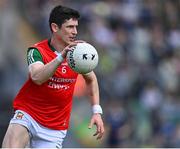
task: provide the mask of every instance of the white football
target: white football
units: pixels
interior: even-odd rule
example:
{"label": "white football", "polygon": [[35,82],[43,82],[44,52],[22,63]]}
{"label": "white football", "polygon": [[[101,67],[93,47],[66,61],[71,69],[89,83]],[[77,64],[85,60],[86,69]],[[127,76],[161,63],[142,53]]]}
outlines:
{"label": "white football", "polygon": [[67,60],[68,64],[72,70],[73,70],[78,73],[83,74],[90,72],[97,66],[98,62],[98,54],[96,49],[91,44],[87,43],[78,43],[77,46],[73,47],[72,50],[67,53]]}

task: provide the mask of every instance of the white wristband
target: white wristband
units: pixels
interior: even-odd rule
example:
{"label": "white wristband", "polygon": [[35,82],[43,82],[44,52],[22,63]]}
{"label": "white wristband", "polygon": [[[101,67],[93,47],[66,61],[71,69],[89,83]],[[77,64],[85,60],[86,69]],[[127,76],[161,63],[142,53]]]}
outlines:
{"label": "white wristband", "polygon": [[60,62],[61,62],[65,59],[63,58],[61,53],[57,53],[57,55],[56,59]]}
{"label": "white wristband", "polygon": [[93,114],[100,113],[98,114],[103,114],[103,113],[102,109],[100,105],[94,105],[93,104],[92,109]]}

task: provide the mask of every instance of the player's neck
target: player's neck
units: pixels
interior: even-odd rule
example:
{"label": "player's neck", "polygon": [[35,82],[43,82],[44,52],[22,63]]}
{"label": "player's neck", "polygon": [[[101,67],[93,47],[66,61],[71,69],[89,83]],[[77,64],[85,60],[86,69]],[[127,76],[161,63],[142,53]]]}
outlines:
{"label": "player's neck", "polygon": [[61,52],[66,46],[66,45],[57,39],[52,36],[50,40],[50,44],[59,52]]}

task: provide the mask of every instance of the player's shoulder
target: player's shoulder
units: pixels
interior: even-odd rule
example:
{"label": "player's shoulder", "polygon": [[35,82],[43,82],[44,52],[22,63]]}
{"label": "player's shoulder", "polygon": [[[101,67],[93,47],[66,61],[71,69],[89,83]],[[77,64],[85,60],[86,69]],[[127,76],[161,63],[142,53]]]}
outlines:
{"label": "player's shoulder", "polygon": [[28,48],[27,53],[28,53],[33,50],[33,51],[37,51],[35,52],[39,51],[40,52],[42,48],[43,48],[48,45],[48,39],[46,39],[41,41],[40,41],[34,44],[29,47]]}
{"label": "player's shoulder", "polygon": [[[29,47],[27,51],[28,56],[31,52],[32,53],[35,54],[36,53],[40,53],[38,49],[39,48],[33,47]],[[32,55],[33,54],[31,54],[31,55]]]}
{"label": "player's shoulder", "polygon": [[44,40],[38,42],[33,45],[33,46],[38,47],[38,46],[47,45],[48,43],[48,39],[44,39]]}
{"label": "player's shoulder", "polygon": [[31,46],[28,47],[28,50],[33,49],[40,49],[40,48],[48,45],[48,39],[44,39],[46,40],[43,40],[31,45]]}
{"label": "player's shoulder", "polygon": [[31,47],[33,48],[29,48],[27,54],[27,59],[28,65],[29,65],[38,61],[43,62],[43,59],[41,54],[37,48]]}

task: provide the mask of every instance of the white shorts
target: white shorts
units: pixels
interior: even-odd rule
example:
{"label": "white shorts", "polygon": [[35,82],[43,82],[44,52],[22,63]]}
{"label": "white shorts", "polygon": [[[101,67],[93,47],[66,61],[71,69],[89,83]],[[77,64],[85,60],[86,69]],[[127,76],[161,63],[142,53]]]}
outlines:
{"label": "white shorts", "polygon": [[25,126],[28,130],[30,135],[30,139],[29,146],[27,147],[34,148],[62,148],[62,144],[67,132],[67,130],[53,130],[45,127],[36,122],[30,115],[23,111],[19,110],[18,109],[15,113],[14,117],[11,119],[10,123],[14,123],[19,124]]}

